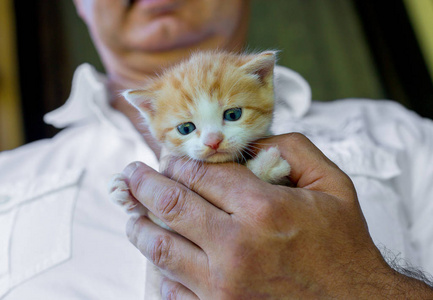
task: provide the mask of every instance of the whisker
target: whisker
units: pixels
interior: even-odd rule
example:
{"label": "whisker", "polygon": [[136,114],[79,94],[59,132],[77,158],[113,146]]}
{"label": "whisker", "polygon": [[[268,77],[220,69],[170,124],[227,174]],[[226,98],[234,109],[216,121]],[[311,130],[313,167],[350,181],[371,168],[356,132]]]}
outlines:
{"label": "whisker", "polygon": [[[244,155],[243,152],[247,152],[245,150],[247,149],[241,150],[240,149],[236,151],[238,152],[241,159],[241,162],[239,163],[244,163],[248,160],[247,159]],[[248,151],[247,154],[249,154]]]}
{"label": "whisker", "polygon": [[176,181],[176,183],[178,183],[180,179],[182,174],[184,173],[184,169],[185,169],[187,164],[192,161],[195,162],[197,161],[193,159],[193,158],[186,155],[184,155],[184,158],[188,158],[182,165],[179,169],[179,176],[176,177],[178,177]]}
{"label": "whisker", "polygon": [[237,148],[235,155],[236,155],[235,158],[237,163],[241,163],[242,161],[242,156],[243,158],[242,153],[242,151],[238,149]]}
{"label": "whisker", "polygon": [[183,174],[183,170],[185,166],[191,159],[191,158],[186,155],[181,155],[183,156],[179,156],[179,159],[183,159],[188,158],[186,162],[183,163],[177,171],[176,173],[175,173],[171,176],[172,178],[177,177],[181,177],[176,175],[178,175],[182,172]]}

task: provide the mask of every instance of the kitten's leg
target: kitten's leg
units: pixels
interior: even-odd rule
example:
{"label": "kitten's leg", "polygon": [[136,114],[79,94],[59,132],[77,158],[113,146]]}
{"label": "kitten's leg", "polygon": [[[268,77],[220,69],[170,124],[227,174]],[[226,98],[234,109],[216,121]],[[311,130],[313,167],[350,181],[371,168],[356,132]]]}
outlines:
{"label": "kitten's leg", "polygon": [[142,205],[131,195],[126,179],[123,174],[116,174],[112,176],[112,177],[108,186],[109,188],[110,200],[116,204],[122,207],[128,214],[132,214],[147,215],[147,209]]}
{"label": "kitten's leg", "polygon": [[131,195],[126,179],[122,174],[114,174],[109,184],[109,188],[110,198],[112,202],[119,205],[129,214],[134,214],[145,215],[150,219],[156,224],[164,228],[172,231],[172,229],[170,228],[152,213],[149,211]]}
{"label": "kitten's leg", "polygon": [[288,162],[282,158],[280,152],[277,147],[272,147],[265,150],[261,150],[256,157],[248,161],[246,165],[255,175],[264,181],[276,184],[288,182],[288,176],[290,172],[291,168]]}

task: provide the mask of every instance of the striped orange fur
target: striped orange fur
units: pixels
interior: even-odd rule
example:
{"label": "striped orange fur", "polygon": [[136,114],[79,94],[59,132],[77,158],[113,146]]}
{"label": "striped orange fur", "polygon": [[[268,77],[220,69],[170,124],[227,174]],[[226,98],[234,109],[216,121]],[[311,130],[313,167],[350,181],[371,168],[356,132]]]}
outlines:
{"label": "striped orange fur", "polygon": [[[240,54],[221,52],[199,52],[194,54],[187,60],[166,70],[141,89],[137,90],[128,90],[123,93],[124,97],[141,112],[151,132],[173,155],[190,157],[199,160],[213,162],[222,162],[236,160],[249,143],[268,134],[272,119],[274,103],[273,80],[273,70],[275,62],[275,52],[268,51],[257,54]],[[182,134],[177,126],[188,123],[192,123],[195,130],[186,134]],[[240,110],[242,115],[236,120],[229,119],[239,115]]]}

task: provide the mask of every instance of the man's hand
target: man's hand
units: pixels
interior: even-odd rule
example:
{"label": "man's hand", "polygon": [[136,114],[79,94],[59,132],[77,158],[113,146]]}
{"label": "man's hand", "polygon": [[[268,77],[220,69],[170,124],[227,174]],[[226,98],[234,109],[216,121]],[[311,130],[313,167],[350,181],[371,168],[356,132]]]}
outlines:
{"label": "man's hand", "polygon": [[388,266],[371,240],[367,227],[358,203],[356,193],[351,180],[320,152],[310,141],[300,134],[289,134],[262,140],[259,144],[263,148],[276,144],[284,157],[292,166],[291,179],[296,188],[272,185],[258,179],[245,167],[234,163],[222,164],[203,164],[179,160],[171,162],[165,174],[160,174],[143,164],[135,163],[125,169],[124,174],[129,179],[131,194],[177,233],[170,232],[156,225],[145,217],[133,219],[128,223],[127,234],[134,245],[160,269],[165,277],[161,289],[163,297],[174,299],[230,299],[341,298],[345,299],[395,296],[397,286],[405,282],[429,289],[422,283],[403,277]]}

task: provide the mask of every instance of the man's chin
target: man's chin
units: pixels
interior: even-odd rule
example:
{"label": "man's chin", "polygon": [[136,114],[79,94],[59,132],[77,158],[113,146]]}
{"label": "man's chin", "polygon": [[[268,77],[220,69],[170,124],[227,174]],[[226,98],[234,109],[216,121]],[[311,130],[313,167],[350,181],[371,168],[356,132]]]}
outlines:
{"label": "man's chin", "polygon": [[145,28],[141,28],[133,31],[129,38],[130,43],[133,49],[146,52],[161,52],[181,50],[193,48],[195,49],[200,48],[200,45],[205,45],[208,41],[212,39],[212,34],[204,32],[195,32],[174,17],[167,16],[153,21],[145,26]]}

